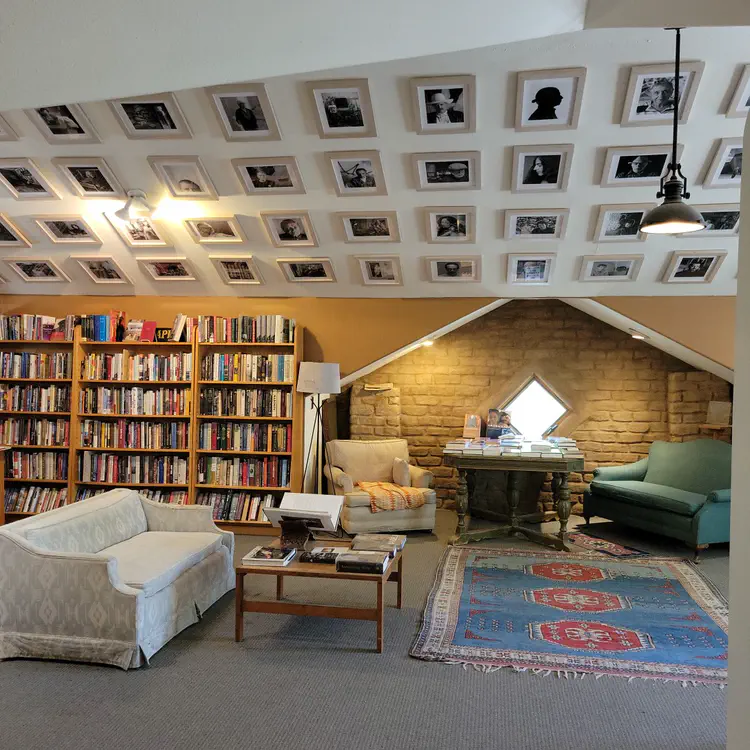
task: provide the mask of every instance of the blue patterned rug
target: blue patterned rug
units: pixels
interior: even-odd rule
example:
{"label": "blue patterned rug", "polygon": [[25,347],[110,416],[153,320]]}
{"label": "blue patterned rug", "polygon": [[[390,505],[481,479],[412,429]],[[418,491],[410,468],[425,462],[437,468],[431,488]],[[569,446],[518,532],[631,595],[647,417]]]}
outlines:
{"label": "blue patterned rug", "polygon": [[443,558],[424,613],[422,627],[409,654],[420,659],[470,665],[487,671],[503,667],[574,676],[589,674],[682,681],[686,684],[727,684],[727,602],[692,562],[670,558],[649,557],[644,559],[610,560],[585,554],[486,549],[474,547],[449,547]]}

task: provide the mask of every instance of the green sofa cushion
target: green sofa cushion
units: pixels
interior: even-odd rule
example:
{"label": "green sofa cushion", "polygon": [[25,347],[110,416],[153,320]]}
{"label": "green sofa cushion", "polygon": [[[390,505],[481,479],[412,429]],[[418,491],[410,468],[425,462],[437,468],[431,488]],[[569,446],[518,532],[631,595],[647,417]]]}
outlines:
{"label": "green sofa cushion", "polygon": [[655,441],[649,450],[648,466],[644,482],[656,485],[661,485],[703,495],[715,490],[731,487],[731,445],[720,441],[702,439],[681,443],[674,443]]}
{"label": "green sofa cushion", "polygon": [[610,481],[594,480],[591,484],[591,491],[596,495],[642,507],[662,510],[685,516],[694,516],[697,512],[706,502],[706,496],[671,487],[643,481]]}

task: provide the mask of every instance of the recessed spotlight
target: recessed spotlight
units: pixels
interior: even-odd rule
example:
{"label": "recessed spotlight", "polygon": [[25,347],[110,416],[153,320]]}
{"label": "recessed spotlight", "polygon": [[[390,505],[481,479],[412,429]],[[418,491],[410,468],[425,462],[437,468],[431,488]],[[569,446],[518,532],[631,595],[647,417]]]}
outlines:
{"label": "recessed spotlight", "polygon": [[430,340],[426,340],[420,344],[424,347],[428,347],[433,346],[434,342],[435,341]]}
{"label": "recessed spotlight", "polygon": [[629,332],[632,338],[638,340],[648,340],[649,337],[643,333],[635,329],[629,329]]}

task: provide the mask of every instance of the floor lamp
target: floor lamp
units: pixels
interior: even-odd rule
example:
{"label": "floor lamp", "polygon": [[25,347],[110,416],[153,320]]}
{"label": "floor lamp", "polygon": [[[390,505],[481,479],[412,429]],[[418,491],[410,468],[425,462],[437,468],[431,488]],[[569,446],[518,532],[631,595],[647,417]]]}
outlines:
{"label": "floor lamp", "polygon": [[312,431],[312,436],[305,463],[302,483],[304,488],[313,442],[316,447],[316,457],[315,488],[316,494],[320,494],[320,457],[319,450],[321,439],[322,420],[321,415],[321,394],[337,394],[341,392],[339,363],[301,362],[299,369],[296,391],[310,395],[311,404],[315,410],[315,414]]}

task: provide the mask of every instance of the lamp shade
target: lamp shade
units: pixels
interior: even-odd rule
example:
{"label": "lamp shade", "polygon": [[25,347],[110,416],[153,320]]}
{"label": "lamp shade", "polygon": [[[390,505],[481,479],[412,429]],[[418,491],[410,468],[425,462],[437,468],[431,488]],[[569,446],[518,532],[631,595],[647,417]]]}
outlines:
{"label": "lamp shade", "polygon": [[679,234],[703,230],[706,226],[702,216],[696,209],[680,200],[664,203],[648,212],[644,217],[640,228],[641,232],[656,234]]}
{"label": "lamp shade", "polygon": [[301,362],[299,368],[297,383],[297,391],[312,394],[319,394],[323,393],[330,394],[341,392],[339,363]]}

